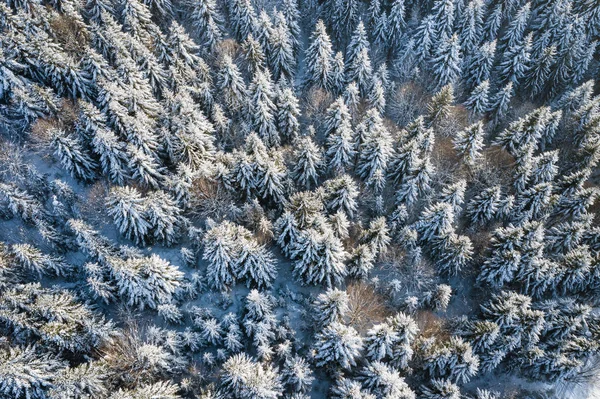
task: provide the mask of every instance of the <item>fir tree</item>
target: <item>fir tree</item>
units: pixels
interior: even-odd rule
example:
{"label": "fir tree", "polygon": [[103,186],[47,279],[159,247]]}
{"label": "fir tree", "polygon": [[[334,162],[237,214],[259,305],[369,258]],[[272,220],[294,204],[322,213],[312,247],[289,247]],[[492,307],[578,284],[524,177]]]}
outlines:
{"label": "fir tree", "polygon": [[159,166],[155,158],[149,155],[139,148],[131,144],[127,146],[127,151],[129,158],[128,167],[131,171],[131,177],[146,187],[159,188],[164,178],[163,174],[164,170],[163,167]]}
{"label": "fir tree", "polygon": [[342,211],[352,219],[357,209],[357,200],[359,192],[356,184],[352,178],[349,175],[345,174],[337,178],[329,180],[324,184],[325,192],[325,207],[332,213]]}
{"label": "fir tree", "polygon": [[293,391],[301,393],[309,391],[313,383],[314,379],[310,366],[302,357],[297,356],[293,357],[290,357],[285,360],[282,371],[282,382]]}
{"label": "fir tree", "polygon": [[500,84],[505,84],[511,81],[514,85],[518,85],[525,76],[530,67],[531,49],[532,35],[530,34],[521,41],[510,47],[503,53],[503,56],[497,68]]}
{"label": "fir tree", "polygon": [[336,288],[326,290],[326,292],[319,295],[314,303],[315,317],[320,326],[325,327],[335,322],[342,322],[348,313],[349,311],[349,297],[347,293]]}
{"label": "fir tree", "polygon": [[257,398],[258,399],[276,399],[281,397],[283,388],[281,384],[280,379],[275,370],[270,365],[257,363],[250,358],[245,354],[238,354],[230,357],[223,365],[223,373],[221,376],[220,381],[223,388],[232,398],[241,399]]}
{"label": "fir tree", "polygon": [[316,25],[311,38],[311,43],[306,52],[306,65],[308,66],[306,70],[305,81],[308,86],[315,85],[327,90],[330,86],[333,57],[333,51],[331,41],[326,31],[325,25],[322,20],[319,20]]}
{"label": "fir tree", "polygon": [[124,260],[114,258],[110,260],[111,275],[116,283],[119,294],[128,306],[141,309],[148,308],[155,309],[162,304],[167,304],[173,301],[173,296],[181,285],[183,278],[183,273],[179,269],[157,255],[154,254],[149,257],[132,258]]}
{"label": "fir tree", "polygon": [[504,16],[505,10],[502,4],[496,4],[488,15],[484,24],[484,41],[492,41],[497,39],[499,31],[504,21]]}
{"label": "fir tree", "polygon": [[46,396],[46,391],[53,386],[53,381],[58,373],[67,366],[56,357],[44,352],[40,354],[37,348],[32,346],[24,348],[14,347],[10,347],[0,350],[0,375],[2,379],[0,386],[0,392],[7,397],[14,397],[41,398]]}
{"label": "fir tree", "polygon": [[501,39],[501,48],[510,48],[516,45],[522,41],[524,32],[527,26],[529,18],[531,11],[531,4],[528,2],[523,5],[517,12],[513,17],[503,35]]}
{"label": "fir tree", "polygon": [[394,48],[395,46],[399,46],[403,34],[407,24],[406,23],[404,14],[405,14],[405,0],[394,0],[392,3],[388,19],[388,28],[389,32],[388,35],[390,43],[389,44],[390,48]]}
{"label": "fir tree", "polygon": [[459,34],[461,42],[461,47],[465,54],[471,54],[476,46],[479,42],[482,31],[483,17],[484,5],[482,1],[474,0],[468,3],[458,22],[459,28]]}
{"label": "fir tree", "polygon": [[483,81],[478,86],[474,88],[469,97],[465,103],[465,106],[470,109],[473,113],[478,114],[484,114],[489,108],[489,100],[488,96],[489,90],[489,81]]}
{"label": "fir tree", "polygon": [[491,105],[491,111],[493,115],[493,120],[496,125],[498,123],[505,118],[507,112],[512,98],[514,94],[513,82],[508,82],[506,85],[499,89]]}
{"label": "fir tree", "polygon": [[84,149],[80,143],[73,137],[60,130],[57,130],[51,133],[52,139],[52,145],[55,154],[59,159],[64,168],[73,176],[86,181],[92,180],[95,176],[96,163]]}
{"label": "fir tree", "polygon": [[297,183],[303,188],[309,189],[313,186],[317,186],[318,179],[322,165],[322,156],[320,150],[310,137],[301,137],[296,143],[295,157],[296,159],[295,166],[291,173],[292,176]]}
{"label": "fir tree", "polygon": [[367,36],[367,33],[364,25],[361,19],[354,32],[351,37],[348,45],[346,51],[346,62],[349,66],[354,65],[357,58],[362,51],[366,49],[368,53],[370,46]]}
{"label": "fir tree", "polygon": [[349,81],[354,81],[358,86],[360,93],[363,98],[367,97],[371,90],[372,84],[372,75],[373,73],[371,61],[367,48],[362,48],[357,54],[351,63],[347,63],[346,79]]}
{"label": "fir tree", "polygon": [[448,185],[444,187],[438,197],[439,201],[450,204],[453,208],[455,214],[459,215],[462,210],[462,206],[464,202],[464,198],[467,185],[466,181],[462,179],[454,183]]}
{"label": "fir tree", "polygon": [[247,37],[253,30],[256,22],[256,13],[250,0],[231,0],[229,6],[229,12],[232,29],[234,34],[239,41],[241,41]]}
{"label": "fir tree", "polygon": [[250,115],[251,125],[258,135],[268,147],[280,145],[280,138],[276,123],[276,109],[274,101],[274,88],[270,74],[266,71],[258,71],[255,76],[249,89],[251,98]]}
{"label": "fir tree", "polygon": [[233,232],[234,228],[231,224],[225,222],[208,230],[203,240],[204,247],[203,258],[208,262],[207,271],[208,280],[210,285],[219,290],[224,290],[229,288],[234,284],[236,277],[236,264],[238,256],[238,243],[235,242],[235,237]]}
{"label": "fir tree", "polygon": [[448,116],[451,107],[454,101],[454,91],[452,85],[446,85],[439,90],[432,98],[427,107],[427,121],[430,127],[431,126]]}
{"label": "fir tree", "polygon": [[277,100],[277,126],[283,141],[289,142],[293,142],[297,136],[299,131],[299,123],[298,119],[300,116],[300,112],[297,99],[292,89],[285,87],[279,93]]}
{"label": "fir tree", "polygon": [[222,93],[226,104],[232,112],[240,111],[246,104],[246,87],[238,68],[229,56],[223,56],[222,66],[217,75],[217,87]]}
{"label": "fir tree", "polygon": [[246,239],[241,241],[241,246],[239,250],[239,254],[236,260],[236,276],[241,279],[246,279],[249,286],[256,286],[259,288],[269,288],[272,284],[277,274],[275,262],[274,258],[270,252],[263,246],[258,244],[252,239]]}
{"label": "fir tree", "polygon": [[379,397],[391,396],[403,399],[410,399],[415,398],[415,394],[401,376],[398,371],[382,362],[373,362],[363,369],[361,378],[368,389]]}
{"label": "fir tree", "polygon": [[433,45],[437,35],[436,28],[435,19],[433,15],[429,15],[425,17],[417,27],[415,31],[415,39],[414,46],[418,63],[422,65],[427,65],[430,61],[433,54]]}
{"label": "fir tree", "polygon": [[291,39],[287,23],[283,14],[279,13],[276,16],[277,23],[270,37],[269,43],[270,51],[270,61],[271,69],[276,80],[280,79],[282,77],[289,79],[293,78],[295,64],[293,43]]}
{"label": "fir tree", "polygon": [[361,125],[357,128],[359,136],[363,136],[364,140],[359,141],[358,156],[356,172],[358,176],[367,181],[371,180],[375,175],[378,170],[385,174],[389,160],[392,154],[391,139],[390,135],[378,113],[373,109],[368,111]]}
{"label": "fir tree", "polygon": [[426,386],[422,388],[423,399],[460,399],[461,395],[459,387],[451,382],[451,381],[439,379],[433,379],[430,386]]}
{"label": "fir tree", "polygon": [[283,12],[289,31],[289,35],[292,42],[293,49],[295,55],[299,51],[300,43],[299,38],[301,33],[301,29],[299,24],[301,17],[300,12],[298,8],[297,0],[283,0],[282,12]]}
{"label": "fir tree", "polygon": [[440,238],[452,232],[453,230],[452,224],[454,221],[454,212],[452,206],[446,203],[441,202],[434,205],[427,207],[422,213],[415,227],[419,235],[420,240],[427,242]]}
{"label": "fir tree", "polygon": [[145,202],[140,193],[134,187],[116,187],[111,190],[110,196],[106,204],[108,208],[108,214],[113,217],[115,223],[118,227],[120,232],[129,239],[133,240],[137,243],[145,243],[152,224],[147,220]]}
{"label": "fir tree", "polygon": [[477,161],[481,156],[481,150],[483,149],[484,131],[483,122],[478,122],[470,126],[458,133],[454,141],[455,148],[467,165],[474,167]]}
{"label": "fir tree", "polygon": [[346,78],[345,74],[346,64],[342,52],[338,51],[335,55],[332,64],[330,78],[331,92],[336,95],[340,94],[343,90],[346,83]]}
{"label": "fir tree", "polygon": [[496,51],[496,42],[494,41],[484,43],[474,51],[472,55],[467,58],[464,70],[464,79],[468,87],[473,88],[477,87],[490,79]]}
{"label": "fir tree", "polygon": [[441,88],[446,85],[456,83],[461,73],[462,55],[460,44],[458,36],[455,33],[452,37],[443,36],[440,40],[440,44],[431,60],[431,69],[436,79],[436,88]]}
{"label": "fir tree", "polygon": [[264,51],[260,43],[256,40],[252,34],[249,34],[246,38],[242,44],[242,49],[244,53],[248,71],[252,74],[256,74],[260,70],[266,68],[266,56]]}
{"label": "fir tree", "polygon": [[316,342],[314,347],[315,353],[315,359],[317,367],[327,366],[332,367],[336,366],[345,369],[349,369],[356,365],[356,361],[362,349],[362,340],[354,328],[346,326],[337,322],[333,322],[316,335]]}
{"label": "fir tree", "polygon": [[336,128],[335,132],[328,136],[326,144],[326,153],[327,163],[329,171],[335,174],[341,174],[351,169],[354,163],[355,152],[354,133],[349,122],[344,121],[341,125]]}

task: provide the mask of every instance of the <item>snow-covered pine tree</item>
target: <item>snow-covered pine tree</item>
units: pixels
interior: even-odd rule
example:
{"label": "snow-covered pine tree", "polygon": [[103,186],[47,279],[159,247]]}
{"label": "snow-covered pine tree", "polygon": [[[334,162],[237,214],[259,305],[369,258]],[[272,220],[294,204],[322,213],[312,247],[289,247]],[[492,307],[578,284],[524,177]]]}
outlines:
{"label": "snow-covered pine tree", "polygon": [[236,260],[236,276],[240,279],[245,279],[249,287],[254,285],[260,289],[266,289],[270,288],[277,274],[277,269],[273,255],[262,245],[258,244],[250,235],[249,237],[241,240],[238,256]]}
{"label": "snow-covered pine tree", "polygon": [[477,86],[473,90],[464,105],[475,114],[484,114],[489,108],[489,89],[490,85],[488,80],[482,82]]}
{"label": "snow-covered pine tree", "polygon": [[295,149],[294,153],[295,157],[295,165],[291,172],[291,175],[294,180],[301,188],[308,189],[314,186],[317,186],[319,176],[323,172],[321,172],[323,161],[320,148],[315,144],[310,136],[306,136],[298,139],[295,144]]}
{"label": "snow-covered pine tree", "polygon": [[316,25],[310,40],[311,44],[307,50],[305,58],[307,67],[305,74],[305,85],[310,86],[315,85],[326,90],[330,87],[333,58],[333,51],[331,41],[327,33],[325,25],[323,21],[319,20]]}
{"label": "snow-covered pine tree", "polygon": [[268,147],[280,145],[280,138],[276,123],[276,112],[274,86],[269,72],[264,70],[262,71],[257,71],[251,84],[249,90],[251,103],[249,107],[249,115],[250,123],[253,129]]}
{"label": "snow-covered pine tree", "polygon": [[360,17],[359,8],[359,2],[356,0],[334,0],[324,5],[324,11],[328,18],[327,19],[335,35],[336,42],[343,42],[346,37],[352,32],[352,30],[357,24]]}
{"label": "snow-covered pine tree", "polygon": [[346,124],[348,128],[351,128],[352,117],[348,108],[343,98],[339,96],[328,108],[326,111],[323,122],[323,133],[326,138],[335,133],[345,124]]}
{"label": "snow-covered pine tree", "polygon": [[497,211],[500,204],[501,194],[501,186],[493,186],[495,187],[490,187],[483,190],[470,201],[467,207],[467,216],[474,225],[487,223],[493,220],[497,217]]}
{"label": "snow-covered pine tree", "polygon": [[312,374],[312,371],[305,359],[299,356],[292,357],[289,357],[285,360],[282,371],[282,382],[293,391],[299,393],[304,393],[309,391],[315,379]]}
{"label": "snow-covered pine tree", "polygon": [[457,275],[467,264],[472,258],[474,252],[472,243],[468,236],[463,236],[454,234],[450,234],[448,237],[443,239],[439,249],[435,250],[439,252],[436,256],[436,265],[438,269],[442,274],[451,275]]}
{"label": "snow-covered pine tree", "polygon": [[173,197],[169,194],[160,190],[149,192],[149,194],[145,199],[145,217],[148,221],[150,225],[150,231],[154,240],[168,246],[172,245],[176,241],[178,232],[182,223],[181,210]]}
{"label": "snow-covered pine tree", "polygon": [[483,123],[480,121],[459,132],[454,140],[454,146],[460,156],[468,166],[473,167],[475,166],[477,161],[481,158],[481,152],[483,148],[484,135],[485,133]]}
{"label": "snow-covered pine tree", "polygon": [[346,80],[356,82],[360,91],[360,93],[363,98],[367,98],[372,89],[373,70],[371,60],[367,48],[362,48],[356,55],[352,63],[347,63]]}
{"label": "snow-covered pine tree", "polygon": [[249,34],[246,38],[242,44],[242,50],[244,54],[248,72],[254,74],[258,71],[266,67],[266,56],[264,51],[260,43],[254,38],[253,34]]}
{"label": "snow-covered pine tree", "polygon": [[131,177],[144,186],[156,189],[160,187],[164,180],[164,167],[160,166],[156,158],[150,155],[140,148],[130,143],[127,147],[127,154],[129,158],[128,167],[131,172]]}
{"label": "snow-covered pine tree", "polygon": [[431,11],[432,15],[434,16],[436,28],[435,33],[436,34],[434,42],[439,46],[444,39],[444,34],[447,38],[452,35],[455,17],[455,2],[451,0],[436,0],[433,4]]}
{"label": "snow-covered pine tree", "polygon": [[386,103],[385,89],[382,84],[380,79],[375,79],[372,88],[370,95],[369,93],[368,101],[371,107],[377,110],[382,115],[385,113]]}
{"label": "snow-covered pine tree", "polygon": [[252,31],[268,58],[270,56],[271,52],[270,40],[273,33],[273,25],[271,17],[266,11],[267,10],[261,9],[258,16],[254,22],[254,26]]}
{"label": "snow-covered pine tree", "polygon": [[461,43],[461,47],[465,55],[469,55],[472,54],[477,45],[480,41],[482,30],[484,7],[483,1],[477,0],[469,1],[458,21],[459,31],[459,35]]}
{"label": "snow-covered pine tree", "polygon": [[419,197],[427,192],[430,188],[432,177],[434,170],[429,157],[422,159],[417,159],[408,171],[396,193],[396,200],[397,204],[405,204],[410,207],[417,201]]}
{"label": "snow-covered pine tree", "polygon": [[145,202],[138,190],[133,187],[115,187],[111,189],[110,195],[106,203],[108,215],[112,217],[121,234],[137,243],[144,244],[148,238],[148,234],[151,228],[151,224],[147,218]]}
{"label": "snow-covered pine tree", "polygon": [[355,366],[363,346],[363,340],[353,327],[346,326],[338,322],[333,322],[327,326],[315,336],[314,355],[317,367],[321,367],[326,366],[332,368],[350,369]]}
{"label": "snow-covered pine tree", "polygon": [[381,117],[375,109],[370,109],[361,123],[357,128],[357,134],[359,138],[358,156],[356,172],[359,177],[368,182],[375,176],[376,171],[379,171],[385,175],[390,158],[393,152],[390,133],[384,125]]}
{"label": "snow-covered pine tree", "polygon": [[401,40],[407,25],[405,15],[405,8],[406,8],[404,0],[394,0],[391,5],[387,21],[388,27],[388,38],[389,42],[387,45],[392,49],[400,46]]}
{"label": "snow-covered pine tree", "polygon": [[543,93],[550,77],[551,69],[555,63],[557,50],[555,46],[547,46],[538,54],[533,56],[532,65],[527,74],[526,75],[526,87],[531,90],[530,96],[533,98]]}
{"label": "snow-covered pine tree", "polygon": [[313,305],[315,310],[314,317],[321,327],[324,327],[334,322],[343,322],[344,319],[349,312],[349,297],[345,290],[343,291],[336,288],[329,288],[325,292],[318,295]]}
{"label": "snow-covered pine tree", "polygon": [[174,299],[174,295],[180,287],[183,280],[183,273],[175,266],[153,253],[150,257],[137,257],[124,260],[116,258],[109,259],[112,278],[117,286],[119,294],[128,306],[138,308],[142,310],[146,308],[155,309],[160,305],[171,303]]}
{"label": "snow-covered pine tree", "polygon": [[[241,74],[237,66],[229,56],[225,55],[222,60],[222,64],[217,73],[217,89],[222,93],[225,105],[228,107],[232,114],[242,110],[246,105],[247,101],[246,96],[246,86]],[[238,2],[242,0],[234,0]]]}
{"label": "snow-covered pine tree", "polygon": [[362,240],[371,247],[373,253],[376,257],[387,252],[388,247],[391,241],[389,234],[386,218],[382,216],[374,219],[369,222],[369,227],[363,234]]}
{"label": "snow-covered pine tree", "polygon": [[348,265],[349,275],[361,279],[366,279],[371,271],[375,265],[376,258],[373,250],[370,245],[364,244],[360,244],[352,251]]}
{"label": "snow-covered pine tree", "polygon": [[282,13],[278,12],[275,16],[276,23],[269,39],[270,57],[270,64],[275,80],[279,80],[281,78],[290,79],[294,76],[295,63],[293,42],[291,38],[288,26],[285,17]]}
{"label": "snow-covered pine tree", "polygon": [[525,76],[530,67],[531,55],[532,35],[531,33],[522,40],[507,49],[504,53],[497,69],[499,86],[510,82],[514,83],[515,87],[519,85]]}
{"label": "snow-covered pine tree", "polygon": [[252,33],[257,20],[256,12],[252,4],[251,0],[228,0],[228,6],[230,21],[233,33],[240,42],[246,38],[251,33]]}
{"label": "snow-covered pine tree", "polygon": [[244,353],[231,356],[223,365],[223,372],[220,378],[220,383],[226,394],[235,399],[247,399],[251,398],[262,399],[276,399],[281,397],[283,389],[278,373],[272,366],[266,363],[257,363]]}
{"label": "snow-covered pine tree", "polygon": [[95,170],[98,168],[96,163],[83,147],[81,143],[74,137],[61,130],[56,129],[50,133],[52,140],[51,144],[55,154],[59,159],[64,168],[74,177],[85,181],[89,181],[94,179],[96,175]]}
{"label": "snow-covered pine tree", "polygon": [[306,280],[307,283],[321,285],[328,287],[341,284],[348,272],[345,262],[348,258],[348,254],[344,248],[343,244],[340,239],[334,235],[332,231],[325,231],[320,241],[320,245],[317,264],[308,270],[308,274]]}
{"label": "snow-covered pine tree", "polygon": [[224,21],[216,4],[215,0],[202,0],[197,2],[190,2],[185,6],[189,7],[189,17],[191,22],[192,28],[197,36],[200,37],[201,43],[208,47],[210,53],[215,50],[217,44],[221,41],[223,34],[223,27]]}
{"label": "snow-covered pine tree", "polygon": [[432,242],[432,241],[443,237],[453,232],[454,212],[453,208],[450,204],[442,202],[437,202],[439,203],[428,206],[422,213],[419,219],[415,225],[415,229],[419,235],[419,240],[426,242]]}
{"label": "snow-covered pine tree", "polygon": [[369,364],[361,371],[361,379],[370,392],[379,397],[392,396],[401,399],[414,399],[416,396],[404,379],[400,375],[399,371],[384,363],[375,361]]}
{"label": "snow-covered pine tree", "polygon": [[486,41],[492,41],[497,39],[499,31],[504,21],[504,17],[505,11],[503,4],[499,3],[500,4],[495,4],[491,10],[488,14],[484,24],[483,33],[484,34],[483,39]]}
{"label": "snow-covered pine tree", "polygon": [[326,151],[327,165],[330,172],[335,175],[343,174],[354,166],[355,150],[354,133],[349,121],[344,121],[327,137],[326,146]]}
{"label": "snow-covered pine tree", "polygon": [[430,67],[433,74],[436,80],[436,88],[439,89],[447,85],[454,85],[460,76],[462,64],[462,52],[458,35],[456,34],[449,37],[445,36],[440,37],[440,45],[436,48],[435,53],[431,60]]}
{"label": "snow-covered pine tree", "polygon": [[512,18],[507,28],[504,32],[500,40],[500,50],[508,49],[516,45],[523,40],[523,36],[526,28],[528,25],[529,18],[531,14],[531,3],[527,2],[518,10]]}
{"label": "snow-covered pine tree", "polygon": [[461,394],[459,386],[455,384],[448,380],[438,379],[432,379],[430,385],[422,387],[422,397],[425,399],[460,399],[462,395]]}
{"label": "snow-covered pine tree", "polygon": [[345,174],[342,176],[326,181],[324,185],[325,191],[325,205],[328,211],[332,213],[343,211],[348,217],[353,218],[357,208],[357,200],[359,192],[356,184],[352,178],[349,175]]}
{"label": "snow-covered pine tree", "polygon": [[62,275],[66,275],[72,267],[62,257],[52,256],[44,253],[37,248],[29,244],[13,244],[10,249],[10,253],[12,254],[20,267],[39,276],[46,274],[61,276]]}
{"label": "snow-covered pine tree", "polygon": [[66,363],[57,357],[34,346],[24,347],[26,348],[14,347],[8,347],[0,349],[0,377],[2,381],[0,385],[0,391],[4,396],[18,398],[22,397],[31,398],[40,398],[45,397],[48,389],[53,386],[53,382],[61,371],[66,367]]}
{"label": "snow-covered pine tree", "polygon": [[452,206],[455,214],[459,215],[462,210],[462,206],[464,202],[464,197],[467,185],[466,180],[460,179],[454,183],[444,186],[438,196],[438,200],[449,204]]}
{"label": "snow-covered pine tree", "polygon": [[496,44],[495,40],[490,42],[486,42],[476,49],[466,60],[466,61],[463,73],[465,82],[468,88],[474,88],[480,85],[485,81],[489,81],[490,80],[496,52]]}
{"label": "snow-covered pine tree", "polygon": [[290,143],[294,141],[298,135],[300,126],[298,119],[300,116],[300,111],[297,97],[296,97],[292,88],[284,87],[279,92],[277,98],[277,126],[283,143]]}
{"label": "snow-covered pine tree", "polygon": [[330,90],[332,94],[337,95],[342,94],[343,90],[346,83],[346,78],[345,73],[346,65],[342,51],[337,51],[333,59],[330,76]]}
{"label": "snow-covered pine tree", "polygon": [[444,312],[446,311],[450,301],[452,293],[452,289],[449,285],[443,284],[439,284],[434,287],[434,289],[425,293],[422,299],[422,304],[427,307],[435,311],[439,311]]}
{"label": "snow-covered pine tree", "polygon": [[239,244],[236,240],[234,229],[236,228],[229,222],[223,222],[207,231],[203,239],[204,250],[202,258],[208,262],[207,269],[207,277],[210,285],[215,288],[222,291],[228,289],[235,283],[236,277],[236,265],[239,249]]}
{"label": "snow-covered pine tree", "polygon": [[122,185],[129,176],[127,161],[127,155],[124,143],[118,140],[117,136],[110,130],[105,128],[101,128],[94,133],[91,144],[93,152],[99,156],[102,174],[106,176],[114,183]]}
{"label": "snow-covered pine tree", "polygon": [[[371,26],[372,30],[371,37],[373,38],[373,42],[376,48],[379,47],[383,53],[384,52],[387,51],[390,41],[390,34],[389,19],[388,15],[385,10],[380,12],[378,16],[376,16],[374,21]],[[376,2],[371,2],[372,5]]]}
{"label": "snow-covered pine tree", "polygon": [[427,115],[426,119],[429,126],[433,126],[434,124],[447,117],[450,111],[450,109],[454,101],[454,90],[452,85],[446,85],[439,90],[431,99],[427,106]]}
{"label": "snow-covered pine tree", "polygon": [[301,30],[300,26],[301,14],[298,8],[298,4],[297,0],[283,0],[281,9],[286,21],[289,31],[289,35],[293,46],[294,54],[297,54],[300,48],[300,40]]}

